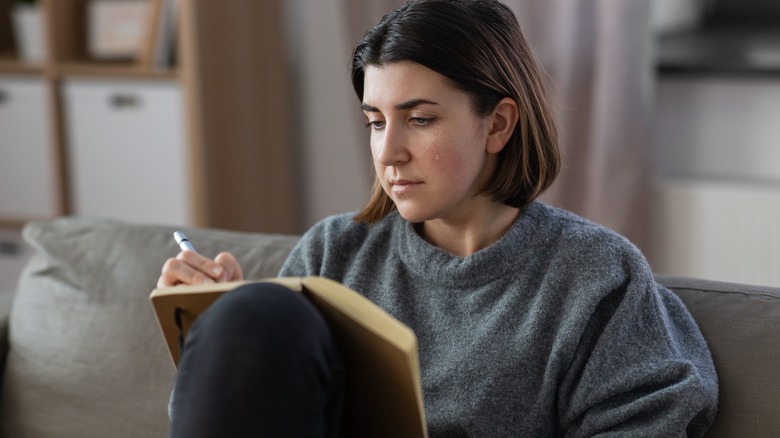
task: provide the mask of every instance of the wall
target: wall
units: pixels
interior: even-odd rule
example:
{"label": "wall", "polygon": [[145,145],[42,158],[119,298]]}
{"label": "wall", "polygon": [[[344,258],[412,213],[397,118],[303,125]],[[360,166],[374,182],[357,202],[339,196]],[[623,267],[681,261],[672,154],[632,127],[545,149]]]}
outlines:
{"label": "wall", "polygon": [[[665,38],[659,48],[662,69],[658,77],[654,154],[657,174],[656,206],[655,210],[657,262],[652,267],[660,273],[773,286],[780,285],[780,189],[780,127],[776,122],[780,109],[780,47],[760,46],[760,58],[751,57],[757,46],[742,43],[752,41],[749,27],[728,35],[743,38],[726,41],[711,33],[687,34]],[[656,4],[655,27],[659,33],[688,28],[697,21],[703,2],[691,0],[679,3],[674,0],[664,0]]]}
{"label": "wall", "polygon": [[666,33],[695,27],[700,22],[701,14],[701,7],[703,0],[653,0],[651,21],[654,28],[658,33]]}
{"label": "wall", "polygon": [[346,17],[342,0],[285,0],[289,47],[293,60],[297,93],[294,97],[296,110],[295,123],[303,162],[302,183],[304,214],[302,225],[307,228],[326,215],[359,209],[368,197],[371,185],[371,164],[367,133],[361,124],[362,115],[349,78],[348,60],[351,54]]}

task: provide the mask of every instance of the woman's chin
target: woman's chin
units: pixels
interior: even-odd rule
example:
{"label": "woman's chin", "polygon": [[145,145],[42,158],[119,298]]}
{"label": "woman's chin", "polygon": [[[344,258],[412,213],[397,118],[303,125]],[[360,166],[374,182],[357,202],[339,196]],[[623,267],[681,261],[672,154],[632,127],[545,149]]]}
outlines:
{"label": "woman's chin", "polygon": [[413,208],[409,206],[400,205],[396,204],[396,208],[398,211],[401,217],[403,217],[406,221],[414,223],[420,223],[430,219],[426,213],[428,213],[418,208]]}

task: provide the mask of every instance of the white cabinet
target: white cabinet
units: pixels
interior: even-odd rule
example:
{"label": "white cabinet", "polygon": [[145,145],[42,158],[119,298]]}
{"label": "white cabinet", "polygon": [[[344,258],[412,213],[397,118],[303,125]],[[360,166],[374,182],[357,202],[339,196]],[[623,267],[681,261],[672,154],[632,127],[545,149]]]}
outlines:
{"label": "white cabinet", "polygon": [[[0,94],[5,97],[0,104],[0,226],[18,230],[26,221],[68,215],[103,217],[136,222],[178,224],[251,231],[300,233],[299,164],[294,132],[291,76],[283,39],[282,0],[180,0],[176,20],[174,63],[168,66],[150,65],[139,58],[104,62],[90,57],[85,32],[89,27],[89,0],[37,0],[43,18],[49,55],[39,63],[29,63],[15,55],[20,49],[0,21]],[[0,17],[10,17],[15,0],[0,0]]]}
{"label": "white cabinet", "polygon": [[45,218],[53,216],[58,212],[58,190],[55,180],[56,170],[49,112],[46,102],[46,82],[40,78],[8,75],[0,75],[0,216],[7,218]]}
{"label": "white cabinet", "polygon": [[668,77],[661,76],[658,86],[658,102],[655,135],[659,169],[664,175],[689,178],[729,179],[780,182],[780,126],[777,122],[780,111],[780,81],[776,78],[701,77],[696,76]]}
{"label": "white cabinet", "polygon": [[192,224],[190,196],[187,185],[187,160],[183,124],[181,86],[173,80],[118,80],[79,78],[64,80],[62,87],[70,181],[71,208],[73,214],[117,219],[136,222],[176,224]]}
{"label": "white cabinet", "polygon": [[655,135],[659,179],[655,212],[658,237],[656,252],[659,261],[653,267],[660,273],[704,278],[716,280],[775,286],[780,285],[780,139],[780,126],[777,121],[780,110],[780,79],[769,77],[758,78],[697,75],[668,76],[660,77]]}

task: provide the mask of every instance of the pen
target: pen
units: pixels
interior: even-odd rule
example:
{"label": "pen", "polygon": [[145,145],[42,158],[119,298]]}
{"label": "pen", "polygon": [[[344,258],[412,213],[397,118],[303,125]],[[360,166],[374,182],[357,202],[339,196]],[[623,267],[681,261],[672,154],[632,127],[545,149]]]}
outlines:
{"label": "pen", "polygon": [[179,246],[182,251],[186,250],[196,252],[194,246],[190,242],[187,237],[183,232],[179,231],[174,231],[173,235],[176,242]]}

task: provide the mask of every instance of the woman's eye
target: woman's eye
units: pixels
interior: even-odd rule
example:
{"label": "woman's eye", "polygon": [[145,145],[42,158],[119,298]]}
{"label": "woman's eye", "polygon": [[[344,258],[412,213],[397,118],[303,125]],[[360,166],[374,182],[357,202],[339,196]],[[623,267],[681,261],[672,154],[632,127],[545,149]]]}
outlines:
{"label": "woman's eye", "polygon": [[375,130],[380,129],[384,127],[384,121],[370,121],[365,125]]}
{"label": "woman's eye", "polygon": [[414,124],[420,126],[425,126],[430,124],[433,120],[433,118],[419,117],[413,117],[409,120]]}

